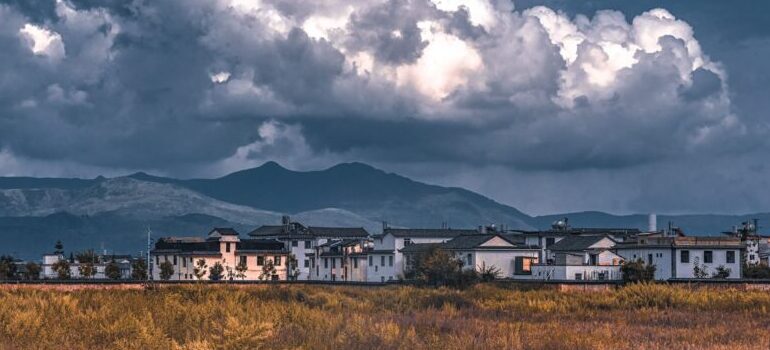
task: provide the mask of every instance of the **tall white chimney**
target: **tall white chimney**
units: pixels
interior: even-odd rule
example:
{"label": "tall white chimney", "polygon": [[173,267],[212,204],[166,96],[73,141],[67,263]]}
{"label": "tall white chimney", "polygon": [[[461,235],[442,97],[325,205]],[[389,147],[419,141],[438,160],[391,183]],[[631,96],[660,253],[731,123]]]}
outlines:
{"label": "tall white chimney", "polygon": [[650,213],[648,219],[648,231],[651,232],[657,232],[657,219],[656,214],[652,213]]}

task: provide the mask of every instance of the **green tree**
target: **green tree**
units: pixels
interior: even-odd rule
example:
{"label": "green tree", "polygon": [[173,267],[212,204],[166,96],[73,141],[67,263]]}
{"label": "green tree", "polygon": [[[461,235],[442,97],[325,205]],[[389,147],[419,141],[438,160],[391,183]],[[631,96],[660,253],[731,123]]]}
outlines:
{"label": "green tree", "polygon": [[40,278],[41,266],[38,264],[34,262],[28,262],[25,266],[26,271],[25,274],[25,278],[28,280],[36,280]]}
{"label": "green tree", "polygon": [[275,275],[277,271],[274,265],[274,263],[272,259],[265,259],[265,263],[262,267],[262,271],[258,278],[261,280],[271,280],[273,275]]}
{"label": "green tree", "polygon": [[744,264],[743,269],[743,277],[750,279],[770,279],[770,266],[765,265],[761,264],[757,265],[758,264]]}
{"label": "green tree", "polygon": [[64,251],[63,252],[64,247],[61,241],[59,240],[58,240],[55,245],[55,249],[54,254],[61,255],[63,255]]}
{"label": "green tree", "polygon": [[65,259],[61,259],[52,265],[53,271],[57,273],[57,278],[62,280],[71,279],[71,273],[70,264],[69,260]]}
{"label": "green tree", "polygon": [[109,278],[115,280],[121,279],[122,276],[120,268],[116,261],[113,258],[105,267],[105,275]]}
{"label": "green tree", "polygon": [[208,267],[205,260],[203,259],[199,259],[198,261],[197,259],[193,272],[196,278],[196,279],[200,281],[205,275]]}
{"label": "green tree", "polygon": [[437,287],[440,286],[447,286],[459,288],[465,288],[474,284],[478,281],[479,276],[475,269],[463,269],[463,262],[453,254],[436,246],[434,246],[416,255],[412,269],[408,271],[405,277],[419,284]]}
{"label": "green tree", "polygon": [[174,267],[172,263],[168,261],[165,261],[159,265],[159,277],[163,280],[170,280],[174,273]]}
{"label": "green tree", "polygon": [[300,271],[298,265],[298,260],[294,254],[290,254],[287,259],[286,265],[287,267],[287,276],[289,280],[295,280],[298,278]]}
{"label": "green tree", "polygon": [[708,268],[708,267],[704,265],[700,265],[699,262],[698,258],[695,258],[693,266],[693,274],[694,278],[704,279],[709,277]]}
{"label": "green tree", "polygon": [[242,261],[235,267],[236,273],[236,278],[241,278],[239,279],[244,280],[246,277],[246,272],[248,271],[248,267],[246,263],[247,262]]}
{"label": "green tree", "polygon": [[97,255],[93,250],[89,249],[89,250],[79,253],[75,256],[79,264],[78,269],[80,276],[87,279],[93,277],[96,273],[96,264],[98,263],[99,259]]}
{"label": "green tree", "polygon": [[221,280],[223,276],[224,268],[221,263],[217,262],[209,269],[209,279],[213,281],[217,281]]}
{"label": "green tree", "polygon": [[622,274],[623,281],[626,283],[632,283],[650,281],[654,279],[656,269],[655,265],[646,264],[640,259],[631,261],[627,261],[622,264],[620,269]]}
{"label": "green tree", "polygon": [[15,259],[10,256],[4,255],[0,257],[0,280],[4,280],[15,279],[17,271],[17,267],[15,263],[14,264]]}
{"label": "green tree", "polygon": [[135,280],[147,280],[147,266],[146,262],[143,258],[139,258],[132,262],[131,269],[131,278]]}
{"label": "green tree", "polygon": [[725,279],[729,277],[731,272],[731,269],[726,267],[722,265],[721,265],[716,268],[715,274],[714,272],[713,277],[713,278],[720,279]]}

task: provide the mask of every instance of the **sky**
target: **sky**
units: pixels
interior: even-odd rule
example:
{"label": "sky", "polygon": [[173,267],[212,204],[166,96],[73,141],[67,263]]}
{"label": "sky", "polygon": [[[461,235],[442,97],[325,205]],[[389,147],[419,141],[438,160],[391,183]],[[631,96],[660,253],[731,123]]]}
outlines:
{"label": "sky", "polygon": [[769,124],[770,3],[747,1],[674,1],[338,0],[133,0],[0,0],[0,176],[94,177],[98,175],[115,176],[140,171],[183,178],[219,176],[274,160],[295,170],[321,169],[342,162],[358,161],[430,183],[468,188],[533,215],[590,210],[618,213],[746,213],[770,211]]}

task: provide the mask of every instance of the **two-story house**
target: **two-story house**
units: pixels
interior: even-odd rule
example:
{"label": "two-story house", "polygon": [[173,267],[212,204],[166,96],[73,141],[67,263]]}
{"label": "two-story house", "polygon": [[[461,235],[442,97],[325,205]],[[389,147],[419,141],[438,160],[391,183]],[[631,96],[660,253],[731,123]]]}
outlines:
{"label": "two-story house", "polygon": [[[158,239],[150,255],[153,260],[152,278],[156,280],[161,279],[161,264],[168,262],[174,268],[169,280],[192,281],[199,279],[211,279],[210,272],[212,267],[219,263],[223,268],[223,279],[254,280],[285,280],[288,276],[287,262],[290,254],[281,241],[262,239],[240,239],[238,232],[230,228],[216,228],[211,230],[206,238],[196,237],[170,237]],[[239,271],[239,265],[245,266],[245,270]]]}
{"label": "two-story house", "polygon": [[250,237],[262,239],[273,239],[283,242],[286,248],[296,261],[296,266],[290,267],[290,271],[297,275],[290,278],[299,280],[316,279],[310,275],[311,267],[316,265],[316,247],[326,243],[331,240],[351,239],[356,240],[364,240],[369,238],[369,233],[362,227],[328,227],[306,226],[298,222],[291,221],[290,216],[283,216],[281,225],[265,225],[258,228],[249,233]]}

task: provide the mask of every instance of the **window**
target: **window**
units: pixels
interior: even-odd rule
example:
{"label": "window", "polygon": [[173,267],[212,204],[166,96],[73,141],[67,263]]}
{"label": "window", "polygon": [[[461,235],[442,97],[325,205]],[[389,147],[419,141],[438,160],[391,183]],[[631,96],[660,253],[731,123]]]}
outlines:
{"label": "window", "polygon": [[247,256],[240,256],[239,259],[239,265],[246,265],[247,263]]}
{"label": "window", "polygon": [[369,256],[368,259],[368,265],[371,266],[373,265],[373,256]]}
{"label": "window", "polygon": [[311,257],[310,259],[311,267],[316,267],[315,260],[315,258]]}
{"label": "window", "polygon": [[412,244],[412,242],[410,238],[405,238],[404,241],[404,246],[407,246]]}
{"label": "window", "polygon": [[575,276],[575,280],[580,280],[584,279],[581,277],[583,276],[582,273],[576,273]]}
{"label": "window", "polygon": [[264,264],[264,256],[257,256],[257,266],[263,266]]}
{"label": "window", "polygon": [[312,248],[311,241],[307,240],[308,241],[304,241],[304,245],[305,249],[310,249]]}
{"label": "window", "polygon": [[726,254],[726,262],[729,263],[735,263],[735,251],[727,251]]}
{"label": "window", "polygon": [[517,275],[532,275],[531,266],[533,263],[537,263],[538,259],[533,257],[516,257],[514,261],[515,266],[514,273]]}
{"label": "window", "polygon": [[329,264],[328,263],[328,258],[324,258],[324,268],[327,269]]}
{"label": "window", "polygon": [[469,266],[473,266],[472,259],[472,254],[468,253],[466,257],[466,265]]}
{"label": "window", "polygon": [[226,252],[231,252],[231,243],[227,242],[229,243],[226,243]]}
{"label": "window", "polygon": [[175,254],[173,257],[173,265],[175,265],[176,267],[177,263],[177,257]]}
{"label": "window", "polygon": [[713,261],[713,252],[711,251],[704,251],[704,263],[712,263]]}
{"label": "window", "polygon": [[353,261],[353,266],[356,270],[358,267],[358,258],[354,258],[352,259]]}
{"label": "window", "polygon": [[281,256],[275,256],[274,259],[274,265],[277,266],[281,266]]}
{"label": "window", "polygon": [[393,266],[394,258],[393,256],[388,256],[388,260],[389,266]]}
{"label": "window", "polygon": [[653,265],[653,256],[652,254],[648,254],[648,265]]}
{"label": "window", "polygon": [[298,241],[294,240],[292,241],[291,242],[292,247],[298,247]]}
{"label": "window", "polygon": [[383,256],[385,255],[381,256],[381,262],[380,266],[385,266],[385,256]]}
{"label": "window", "polygon": [[182,258],[182,264],[185,269],[187,266],[187,260],[186,258]]}
{"label": "window", "polygon": [[756,256],[754,254],[750,254],[749,256],[749,260],[753,260],[752,261],[756,259]]}
{"label": "window", "polygon": [[310,267],[310,263],[309,259],[305,259],[304,262],[304,266],[305,268],[309,268]]}
{"label": "window", "polygon": [[332,268],[332,269],[336,268],[336,258],[331,258],[332,266],[331,264]]}
{"label": "window", "polygon": [[555,244],[555,238],[553,237],[550,237],[546,238],[546,247],[548,247],[554,244]]}
{"label": "window", "polygon": [[689,263],[690,261],[690,251],[688,250],[682,250],[680,254],[680,262],[683,263]]}

